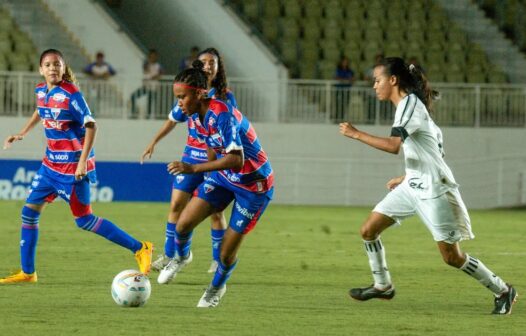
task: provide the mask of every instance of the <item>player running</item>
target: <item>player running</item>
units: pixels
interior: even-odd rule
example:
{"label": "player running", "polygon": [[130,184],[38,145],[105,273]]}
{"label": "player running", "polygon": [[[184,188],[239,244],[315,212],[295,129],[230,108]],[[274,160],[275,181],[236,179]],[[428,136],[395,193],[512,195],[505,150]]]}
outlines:
{"label": "player running", "polygon": [[517,295],[516,290],[491,271],[479,260],[461,251],[459,241],[474,238],[471,229],[470,219],[452,172],[443,159],[444,154],[441,130],[435,124],[428,113],[432,101],[439,93],[430,89],[427,80],[418,67],[406,64],[401,58],[392,57],[383,59],[374,69],[374,87],[378,100],[390,100],[396,107],[395,117],[390,137],[377,137],[359,130],[349,123],[340,123],[340,134],[379,149],[396,155],[403,146],[405,159],[406,175],[389,180],[387,187],[392,191],[377,205],[361,227],[361,233],[375,283],[368,287],[350,289],[350,297],[359,300],[368,300],[373,298],[392,299],[396,293],[387,266],[384,247],[379,235],[386,229],[394,224],[399,225],[402,220],[416,214],[420,217],[432,234],[444,261],[449,265],[462,270],[493,292],[495,297],[493,314],[510,314]]}
{"label": "player running", "polygon": [[[174,179],[169,213],[166,226],[164,254],[159,255],[157,259],[152,263],[152,270],[161,271],[175,255],[175,245],[174,236],[176,225],[182,211],[189,201],[194,191],[204,180],[204,173],[196,174],[179,174]],[[187,143],[183,153],[182,161],[191,164],[203,163],[208,160],[206,145],[198,140],[194,123],[181,110],[176,101],[166,121],[141,156],[141,164],[147,158],[151,158],[157,143],[175,128],[178,123],[187,123],[188,129]],[[237,108],[237,104],[233,93],[227,89],[226,72],[222,58],[216,48],[209,48],[199,53],[198,59],[205,64],[203,69],[207,75],[208,97],[222,100]],[[212,262],[208,272],[213,273],[217,268],[219,257],[220,246],[226,227],[226,221],[223,214],[220,210],[219,212],[211,214]],[[161,278],[159,283],[165,283]]]}
{"label": "player running", "polygon": [[134,253],[141,272],[145,274],[149,274],[153,248],[151,242],[140,242],[106,219],[93,215],[90,203],[90,182],[96,182],[95,160],[93,147],[96,133],[95,121],[81,93],[75,84],[75,78],[59,50],[49,49],[40,54],[40,73],[46,81],[37,85],[35,90],[38,107],[19,134],[7,136],[4,143],[4,149],[8,148],[13,142],[23,140],[24,136],[41,121],[44,127],[47,140],[46,153],[40,168],[32,181],[29,194],[21,214],[22,220],[20,249],[22,270],[10,276],[0,279],[0,284],[27,282],[37,282],[37,274],[35,270],[35,259],[39,230],[39,217],[47,202],[51,202],[58,196],[68,202],[78,228],[93,232],[119,245],[128,249]]}
{"label": "player running", "polygon": [[273,195],[273,172],[267,156],[260,144],[255,131],[251,124],[237,109],[219,100],[209,98],[207,91],[207,77],[201,61],[197,60],[193,63],[194,68],[185,70],[176,76],[174,84],[174,93],[180,108],[192,121],[199,140],[206,143],[208,150],[215,159],[204,163],[193,164],[177,161],[168,164],[168,171],[173,174],[192,174],[206,172],[211,172],[197,190],[197,197],[192,198],[181,214],[176,228],[175,237],[176,256],[161,272],[160,276],[170,281],[192,259],[191,244],[192,232],[195,227],[211,214],[222,210],[234,200],[228,228],[225,233],[221,247],[219,264],[212,281],[199,301],[197,307],[214,307],[218,305],[226,290],[226,283],[237,263],[237,253],[246,234],[252,230],[265,210]]}

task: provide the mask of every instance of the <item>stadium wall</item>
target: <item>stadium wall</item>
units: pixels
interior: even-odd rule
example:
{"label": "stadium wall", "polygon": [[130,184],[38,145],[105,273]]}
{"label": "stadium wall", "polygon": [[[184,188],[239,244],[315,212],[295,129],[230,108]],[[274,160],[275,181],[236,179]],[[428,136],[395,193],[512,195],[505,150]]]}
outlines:
{"label": "stadium wall", "polygon": [[[276,176],[275,203],[289,204],[359,205],[372,206],[386,194],[385,184],[389,178],[403,174],[403,156],[384,153],[340,136],[337,125],[321,124],[291,124],[259,123],[254,125],[261,141],[271,160]],[[445,142],[446,158],[461,186],[461,191],[469,208],[488,208],[526,204],[525,180],[526,172],[526,155],[523,145],[526,141],[526,132],[522,129],[468,128],[443,128]],[[139,121],[98,119],[99,129],[96,146],[96,155],[101,168],[100,187],[120,188],[120,196],[109,200],[142,200],[135,189],[123,188],[122,184],[136,187],[143,184],[144,200],[167,201],[168,193],[163,192],[170,180],[163,163],[180,158],[186,139],[186,128],[181,124],[157,146],[151,165],[141,167],[138,163],[140,154],[164,121]],[[42,130],[34,130],[21,142],[15,144],[9,151],[0,151],[0,190],[2,180],[10,180],[13,185],[14,170],[7,171],[7,160],[26,159],[41,160],[45,146]],[[0,117],[0,136],[4,139],[8,134],[18,131],[27,120],[20,118]],[[388,135],[391,127],[379,126],[362,126],[363,130],[379,135]],[[164,177],[153,182],[149,180],[154,174]],[[129,179],[113,181],[129,175]],[[164,190],[156,194],[155,190]]]}

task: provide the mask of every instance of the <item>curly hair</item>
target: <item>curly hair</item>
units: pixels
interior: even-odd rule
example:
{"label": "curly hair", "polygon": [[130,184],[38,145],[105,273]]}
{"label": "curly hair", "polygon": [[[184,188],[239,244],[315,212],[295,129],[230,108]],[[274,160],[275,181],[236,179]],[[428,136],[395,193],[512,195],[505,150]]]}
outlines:
{"label": "curly hair", "polygon": [[224,63],[222,58],[218,50],[212,47],[206,49],[202,51],[198,54],[198,58],[205,54],[211,54],[217,58],[218,68],[217,74],[211,83],[211,86],[216,89],[216,95],[219,99],[223,100],[227,100],[226,94],[227,92],[227,82],[226,71]]}
{"label": "curly hair", "polygon": [[192,63],[192,67],[184,70],[177,74],[174,79],[174,83],[183,83],[196,88],[207,90],[208,88],[208,79],[207,74],[203,71],[204,65],[200,60],[194,60]]}

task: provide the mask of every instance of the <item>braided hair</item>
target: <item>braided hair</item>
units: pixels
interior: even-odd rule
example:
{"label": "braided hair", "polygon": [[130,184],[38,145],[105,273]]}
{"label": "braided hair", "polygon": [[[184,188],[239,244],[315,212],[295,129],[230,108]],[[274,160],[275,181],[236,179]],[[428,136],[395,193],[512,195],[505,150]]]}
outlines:
{"label": "braided hair", "polygon": [[204,65],[200,60],[194,60],[192,63],[192,67],[184,70],[177,74],[174,79],[174,83],[183,83],[193,87],[201,89],[208,90],[208,79],[207,74],[203,71]]}
{"label": "braided hair", "polygon": [[406,64],[402,58],[396,57],[386,57],[375,66],[383,66],[385,74],[388,76],[394,76],[397,78],[397,82],[399,89],[404,91],[409,94],[414,93],[425,105],[428,111],[432,111],[432,101],[439,98],[439,92],[431,89],[429,83],[420,66],[411,64]]}
{"label": "braided hair", "polygon": [[218,65],[218,69],[217,73],[215,77],[211,82],[211,86],[216,89],[216,95],[219,99],[227,101],[226,95],[227,91],[227,82],[225,66],[221,56],[218,50],[212,47],[206,49],[202,51],[198,54],[198,59],[201,55],[208,54],[214,55],[217,59]]}
{"label": "braided hair", "polygon": [[63,61],[65,65],[65,71],[63,75],[62,80],[64,80],[70,82],[74,84],[78,87],[78,82],[75,75],[70,67],[65,61],[64,57],[60,51],[56,49],[48,49],[44,51],[41,53],[39,63],[41,65],[44,58],[47,54],[54,54],[60,57]]}

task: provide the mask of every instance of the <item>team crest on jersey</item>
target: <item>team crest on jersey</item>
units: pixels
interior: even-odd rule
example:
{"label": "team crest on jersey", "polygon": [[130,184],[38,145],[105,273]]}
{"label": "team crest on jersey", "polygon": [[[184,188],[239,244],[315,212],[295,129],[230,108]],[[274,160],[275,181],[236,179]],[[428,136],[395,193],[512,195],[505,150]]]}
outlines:
{"label": "team crest on jersey", "polygon": [[61,109],[56,108],[52,108],[51,111],[52,116],[55,121],[58,117],[61,111]]}
{"label": "team crest on jersey", "polygon": [[209,184],[204,184],[205,193],[208,193],[214,190],[215,188],[215,187]]}
{"label": "team crest on jersey", "polygon": [[66,96],[65,95],[61,93],[56,93],[58,94],[54,94],[52,98],[57,102],[64,102],[66,98]]}
{"label": "team crest on jersey", "polygon": [[46,95],[45,92],[41,91],[40,90],[37,94],[37,98],[39,99],[43,99]]}
{"label": "team crest on jersey", "polygon": [[185,176],[181,175],[177,175],[176,177],[176,181],[178,184],[182,182],[185,178]]}

